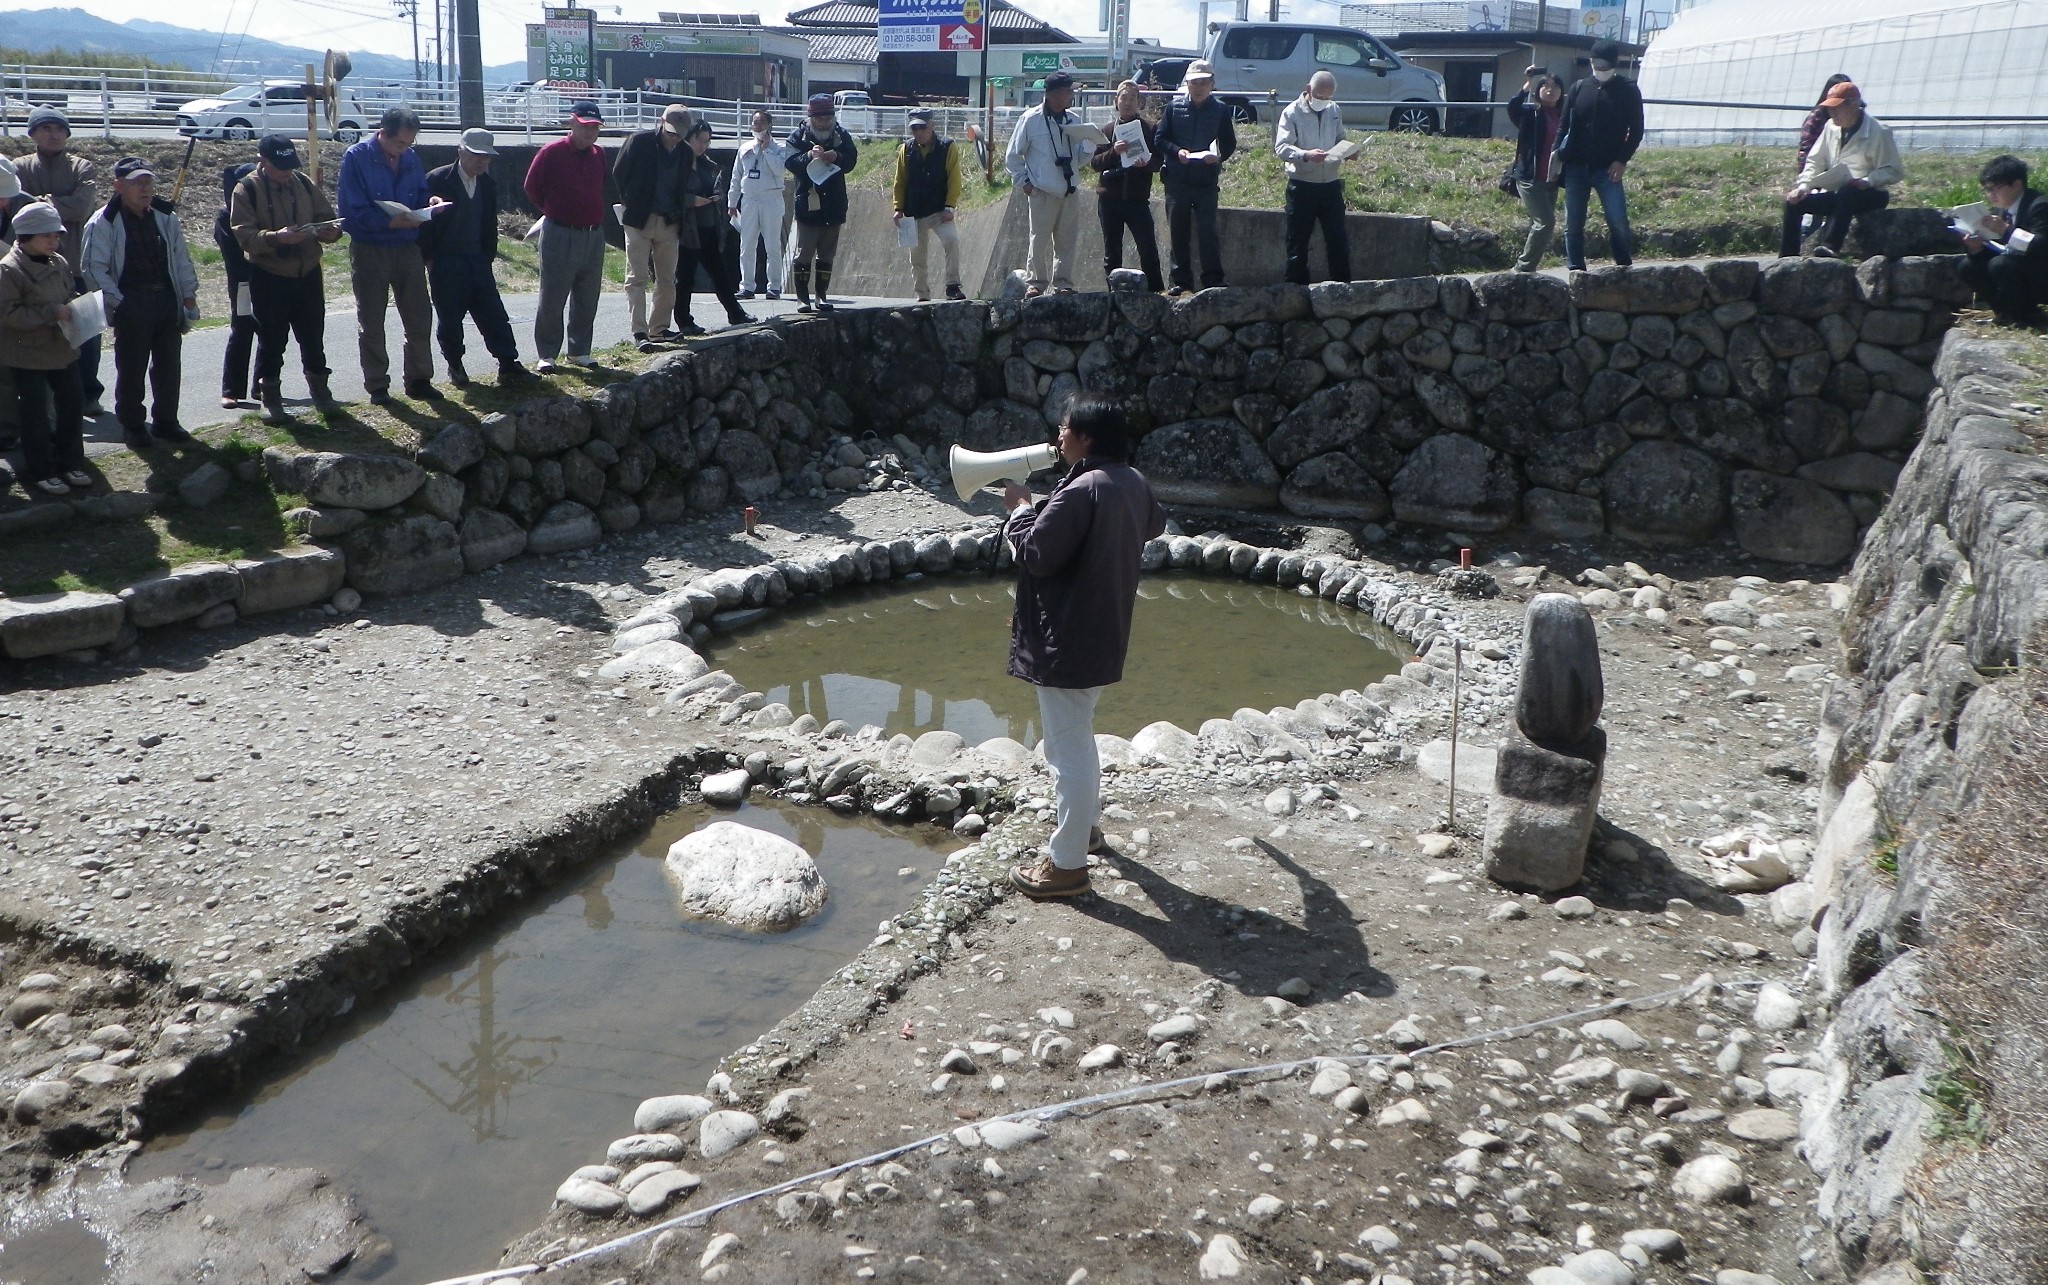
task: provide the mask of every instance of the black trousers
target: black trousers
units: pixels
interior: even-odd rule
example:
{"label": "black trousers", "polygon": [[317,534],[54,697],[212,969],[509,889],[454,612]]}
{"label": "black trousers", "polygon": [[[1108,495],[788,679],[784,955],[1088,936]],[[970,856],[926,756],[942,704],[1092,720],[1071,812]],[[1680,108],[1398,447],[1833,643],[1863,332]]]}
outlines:
{"label": "black trousers", "polygon": [[2027,323],[2037,320],[2042,306],[2048,303],[2048,238],[2043,245],[2029,248],[2026,254],[1997,254],[1987,250],[1970,254],[1963,265],[1963,276],[1974,288],[1980,301],[1988,304],[2001,321]]}
{"label": "black trousers", "polygon": [[1174,285],[1184,289],[1193,289],[1194,269],[1191,251],[1198,247],[1202,263],[1200,278],[1203,289],[1224,285],[1217,220],[1218,190],[1214,187],[1198,187],[1166,182],[1165,201],[1171,245],[1171,278]]}
{"label": "black trousers", "polygon": [[258,326],[253,315],[243,316],[237,306],[247,288],[248,277],[244,273],[230,272],[227,279],[230,331],[224,355],[221,388],[223,397],[238,400],[246,399],[250,391],[249,375]]}
{"label": "black trousers", "polygon": [[1140,266],[1145,275],[1148,289],[1156,293],[1164,288],[1155,225],[1149,199],[1128,199],[1098,194],[1097,212],[1104,245],[1105,274],[1123,267],[1123,234],[1127,228],[1135,245]]}
{"label": "black trousers", "polygon": [[82,393],[75,364],[54,370],[10,368],[17,401],[21,444],[29,484],[59,477],[64,472],[83,469]]}
{"label": "black trousers", "polygon": [[519,362],[517,342],[495,279],[490,258],[482,253],[442,253],[428,267],[428,282],[437,323],[436,335],[439,348],[447,362],[460,363],[465,350],[464,319],[473,319],[487,351],[503,366]]}
{"label": "black trousers", "polygon": [[1842,249],[1853,217],[1864,212],[1885,208],[1889,201],[1889,191],[1873,187],[1810,192],[1798,202],[1786,202],[1784,209],[1780,257],[1793,257],[1799,252],[1803,219],[1808,213],[1824,219],[1823,242],[1836,252]]}
{"label": "black trousers", "polygon": [[736,284],[731,274],[731,259],[724,251],[721,220],[721,228],[697,227],[698,247],[678,246],[676,277],[675,325],[678,330],[687,330],[693,322],[691,307],[697,271],[700,266],[713,287],[715,295],[724,307],[729,322],[736,322],[745,314],[736,296]]}
{"label": "black trousers", "polygon": [[[125,434],[145,431],[149,420],[161,427],[177,426],[181,378],[182,335],[184,320],[181,302],[170,289],[128,292],[112,318],[116,364],[115,412]],[[145,376],[149,385],[151,413],[145,418],[143,395]]]}
{"label": "black trousers", "polygon": [[295,338],[299,345],[301,364],[309,384],[324,384],[329,374],[324,352],[325,298],[321,272],[315,271],[299,277],[287,277],[259,269],[252,270],[251,295],[257,329],[255,365],[258,385],[280,380],[287,343]]}
{"label": "black trousers", "polygon": [[1349,243],[1346,225],[1343,185],[1341,180],[1316,183],[1291,181],[1286,185],[1285,200],[1286,255],[1285,281],[1305,285],[1310,283],[1309,246],[1313,231],[1320,225],[1324,239],[1329,280],[1347,282],[1351,280]]}

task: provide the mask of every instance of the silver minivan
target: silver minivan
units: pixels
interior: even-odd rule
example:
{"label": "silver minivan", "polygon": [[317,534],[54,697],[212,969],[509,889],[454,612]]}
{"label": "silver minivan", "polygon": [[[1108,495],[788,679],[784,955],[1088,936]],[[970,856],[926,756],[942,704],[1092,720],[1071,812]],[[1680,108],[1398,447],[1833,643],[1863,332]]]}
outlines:
{"label": "silver minivan", "polygon": [[1436,73],[1404,62],[1374,36],[1351,28],[1279,22],[1225,22],[1212,25],[1213,34],[1205,54],[1215,75],[1214,92],[1232,105],[1239,122],[1254,123],[1260,119],[1260,104],[1292,101],[1315,72],[1325,69],[1334,75],[1347,126],[1434,134],[1441,126],[1440,104],[1444,102],[1444,79]]}

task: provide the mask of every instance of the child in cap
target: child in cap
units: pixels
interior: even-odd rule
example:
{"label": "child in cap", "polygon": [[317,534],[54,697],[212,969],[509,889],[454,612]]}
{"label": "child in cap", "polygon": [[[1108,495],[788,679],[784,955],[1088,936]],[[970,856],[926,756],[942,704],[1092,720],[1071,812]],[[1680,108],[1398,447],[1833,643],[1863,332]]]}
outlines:
{"label": "child in cap", "polygon": [[[62,331],[76,293],[74,269],[59,252],[66,225],[54,205],[38,201],[19,210],[13,220],[14,245],[0,261],[0,365],[7,368],[14,386],[28,484],[50,496],[64,496],[75,488],[91,488],[94,478],[84,470],[81,387],[76,367],[77,351]],[[55,408],[55,423],[51,420],[45,397]]]}

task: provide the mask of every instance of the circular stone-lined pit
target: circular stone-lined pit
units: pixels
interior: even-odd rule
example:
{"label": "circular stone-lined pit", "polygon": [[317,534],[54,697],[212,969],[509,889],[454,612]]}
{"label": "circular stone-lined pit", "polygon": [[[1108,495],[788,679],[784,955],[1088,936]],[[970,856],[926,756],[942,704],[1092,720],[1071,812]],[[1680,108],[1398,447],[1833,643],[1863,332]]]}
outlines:
{"label": "circular stone-lined pit", "polygon": [[[800,715],[881,727],[887,736],[949,729],[973,744],[1004,735],[1029,746],[1040,738],[1034,689],[1006,673],[1014,588],[1002,580],[927,579],[875,589],[848,589],[711,640],[705,651],[710,664]],[[1153,721],[1168,720],[1190,730],[1245,706],[1261,709],[1367,685],[1398,671],[1411,649],[1364,612],[1268,585],[1151,576],[1141,582],[1123,681],[1105,689],[1095,717],[1097,733],[1129,737]]]}

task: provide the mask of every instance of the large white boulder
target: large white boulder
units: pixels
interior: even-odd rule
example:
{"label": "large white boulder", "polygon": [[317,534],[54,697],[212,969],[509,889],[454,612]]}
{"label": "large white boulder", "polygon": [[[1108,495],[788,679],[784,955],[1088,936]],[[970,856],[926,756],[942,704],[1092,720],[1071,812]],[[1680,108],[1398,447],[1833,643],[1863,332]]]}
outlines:
{"label": "large white boulder", "polygon": [[665,865],[681,891],[684,912],[692,917],[716,919],[751,931],[781,931],[791,929],[823,908],[828,890],[814,860],[798,844],[738,823],[720,821],[704,827],[672,844]]}

